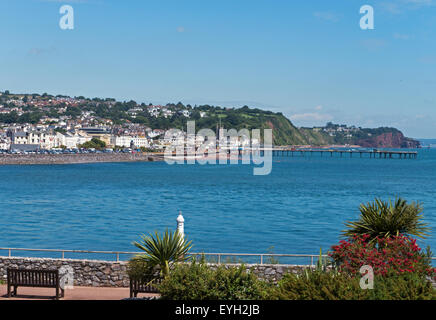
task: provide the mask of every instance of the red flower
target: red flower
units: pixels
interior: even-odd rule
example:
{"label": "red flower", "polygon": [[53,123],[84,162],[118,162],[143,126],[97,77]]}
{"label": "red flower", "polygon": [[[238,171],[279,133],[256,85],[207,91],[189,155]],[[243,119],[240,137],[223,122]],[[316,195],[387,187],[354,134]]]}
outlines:
{"label": "red flower", "polygon": [[358,274],[362,265],[372,265],[375,274],[385,275],[393,272],[397,274],[414,272],[423,273],[431,276],[436,273],[436,268],[430,268],[423,261],[424,256],[420,249],[416,244],[416,240],[402,235],[393,237],[388,239],[377,237],[373,243],[369,243],[370,235],[364,235],[360,236],[356,235],[348,240],[341,240],[340,245],[332,247],[333,252],[329,254],[337,263],[341,272],[348,272],[351,274]]}

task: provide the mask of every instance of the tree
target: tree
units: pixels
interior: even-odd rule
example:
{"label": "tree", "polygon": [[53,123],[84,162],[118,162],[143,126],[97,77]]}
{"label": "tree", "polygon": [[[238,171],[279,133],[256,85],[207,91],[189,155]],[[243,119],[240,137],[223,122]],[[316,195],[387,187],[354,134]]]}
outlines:
{"label": "tree", "polygon": [[429,227],[427,227],[427,224],[422,222],[422,214],[423,209],[420,203],[413,202],[409,204],[401,198],[396,199],[394,205],[391,201],[385,202],[380,199],[376,198],[374,202],[360,205],[360,210],[361,214],[359,220],[345,223],[348,229],[344,230],[343,234],[348,237],[366,234],[370,235],[370,241],[374,240],[378,237],[383,237],[388,238],[392,236],[405,235],[412,235],[423,238],[428,236]]}
{"label": "tree", "polygon": [[55,127],[54,132],[58,132],[62,134],[66,134],[67,132],[67,130],[63,128],[58,128],[60,127],[56,128]]}
{"label": "tree", "polygon": [[79,148],[91,149],[91,148],[100,150],[106,147],[106,143],[103,141],[96,138],[92,138],[91,140],[79,145]]}
{"label": "tree", "polygon": [[73,106],[69,106],[66,111],[64,115],[71,116],[74,118],[80,116],[82,111],[81,112],[80,108]]}
{"label": "tree", "polygon": [[141,241],[132,243],[138,248],[144,251],[144,253],[138,255],[133,258],[136,262],[141,261],[151,268],[159,267],[162,276],[167,277],[169,276],[172,264],[185,261],[190,258],[186,256],[192,247],[191,242],[186,241],[183,235],[176,231],[173,233],[167,229],[163,235],[161,235],[156,231],[154,235],[150,234],[141,236]]}

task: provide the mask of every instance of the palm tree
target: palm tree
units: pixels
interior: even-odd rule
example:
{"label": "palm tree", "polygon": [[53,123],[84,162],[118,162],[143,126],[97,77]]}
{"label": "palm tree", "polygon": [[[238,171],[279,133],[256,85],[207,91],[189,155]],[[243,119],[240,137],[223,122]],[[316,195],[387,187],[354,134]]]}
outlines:
{"label": "palm tree", "polygon": [[376,198],[374,202],[360,205],[360,210],[361,214],[359,220],[352,222],[348,221],[344,224],[349,228],[343,231],[343,235],[349,237],[356,235],[369,234],[371,243],[377,237],[389,237],[401,234],[406,235],[411,235],[423,238],[427,237],[430,229],[427,224],[422,222],[422,207],[420,203],[413,202],[409,204],[401,198],[396,198],[394,205],[391,201],[385,202],[380,199]]}
{"label": "palm tree", "polygon": [[147,264],[151,268],[160,267],[161,276],[168,277],[170,273],[170,266],[174,263],[188,260],[187,254],[192,247],[191,243],[192,241],[187,242],[184,238],[184,236],[177,231],[173,233],[167,229],[163,235],[161,235],[156,231],[154,235],[150,233],[149,235],[142,235],[141,238],[142,241],[133,243],[136,247],[144,251],[144,253],[136,255],[133,259],[137,261],[141,261]]}

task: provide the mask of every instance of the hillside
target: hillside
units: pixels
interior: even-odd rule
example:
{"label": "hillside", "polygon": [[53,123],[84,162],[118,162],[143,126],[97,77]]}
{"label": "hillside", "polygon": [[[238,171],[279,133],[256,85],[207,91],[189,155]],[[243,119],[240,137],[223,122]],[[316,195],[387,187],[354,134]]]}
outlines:
{"label": "hillside", "polygon": [[102,99],[98,98],[72,97],[61,95],[54,96],[46,93],[42,94],[14,94],[7,91],[0,93],[0,127],[13,124],[44,125],[56,130],[65,130],[71,127],[104,126],[111,127],[112,131],[116,133],[129,131],[132,127],[137,131],[138,127],[165,130],[173,128],[186,130],[187,121],[196,120],[196,130],[209,128],[215,131],[219,125],[227,129],[273,129],[273,144],[278,145],[312,145],[316,146],[327,145],[359,145],[365,147],[385,147],[389,148],[418,147],[420,142],[405,137],[400,131],[394,128],[381,128],[371,129],[351,127],[329,123],[325,127],[303,128],[297,128],[281,113],[276,113],[246,106],[239,108],[225,108],[218,106],[203,105],[197,106],[185,105],[180,102],[176,104],[170,103],[164,105],[140,104],[132,100],[121,102],[111,98]]}
{"label": "hillside", "polygon": [[211,107],[206,108],[202,107],[197,107],[200,109],[207,110],[208,117],[202,118],[195,117],[195,112],[193,113],[193,117],[196,121],[196,128],[204,128],[206,127],[215,130],[217,124],[221,124],[221,126],[227,129],[233,128],[239,130],[243,128],[251,129],[261,129],[261,133],[265,129],[273,129],[273,141],[275,145],[299,145],[306,144],[307,140],[297,128],[281,113],[274,113],[270,111],[265,111],[258,109],[251,109],[245,106],[245,107],[237,109],[226,109]]}
{"label": "hillside", "polygon": [[375,148],[418,148],[420,145],[419,141],[405,137],[402,132],[395,128],[384,127],[376,128],[364,128],[351,126],[341,125],[331,123],[327,123],[326,127],[304,128],[300,129],[303,134],[310,144],[315,145],[326,145],[330,144],[341,145],[358,145],[362,147]]}

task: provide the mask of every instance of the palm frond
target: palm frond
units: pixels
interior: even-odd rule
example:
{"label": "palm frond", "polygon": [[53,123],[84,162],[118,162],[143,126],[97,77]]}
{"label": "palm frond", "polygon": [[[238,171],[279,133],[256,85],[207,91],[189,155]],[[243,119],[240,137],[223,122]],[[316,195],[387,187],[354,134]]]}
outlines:
{"label": "palm frond", "polygon": [[153,234],[143,235],[141,237],[141,241],[133,243],[136,247],[144,252],[136,256],[135,259],[141,259],[147,262],[147,264],[153,267],[158,266],[163,274],[167,276],[172,263],[185,261],[189,258],[188,254],[192,247],[192,241],[188,241],[177,231],[173,233],[167,229],[161,236],[157,231]]}
{"label": "palm frond", "polygon": [[423,209],[419,202],[413,202],[407,205],[407,201],[399,197],[395,199],[394,203],[381,200],[377,198],[372,202],[360,205],[360,219],[356,221],[347,221],[345,224],[347,229],[343,231],[343,235],[347,237],[351,237],[355,235],[359,235],[366,234],[370,235],[370,239],[374,239],[377,237],[389,237],[401,234],[406,235],[411,235],[423,238],[429,236],[430,229],[426,223],[422,222],[423,217],[422,213]]}

